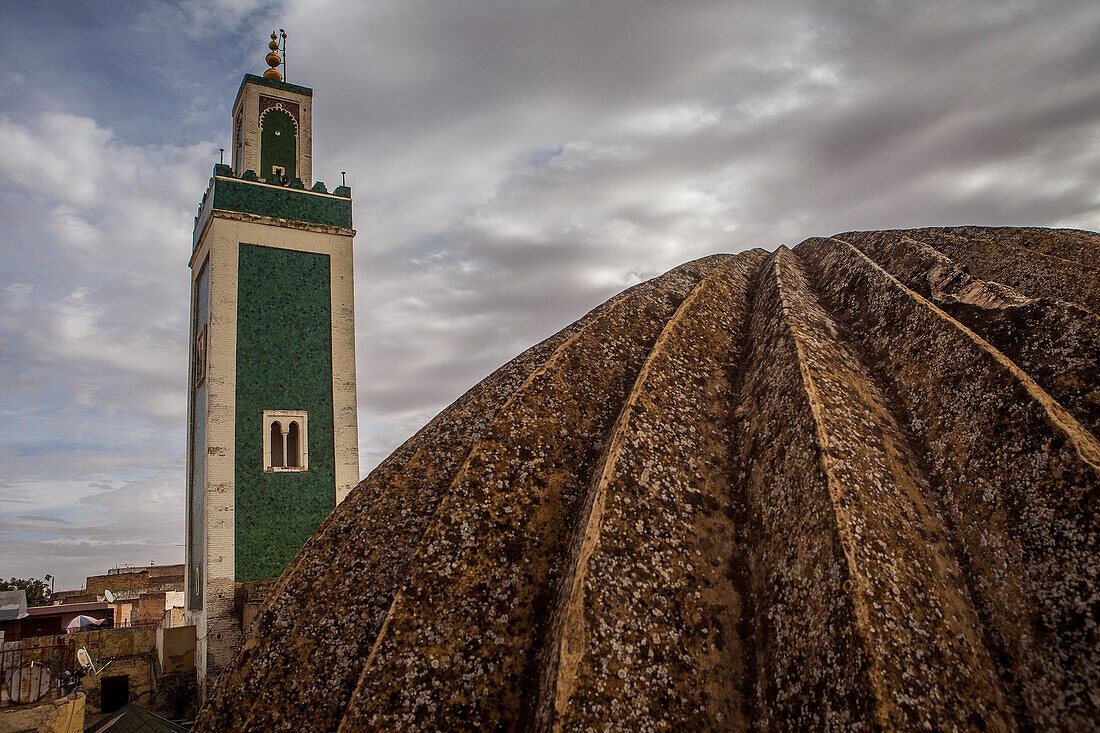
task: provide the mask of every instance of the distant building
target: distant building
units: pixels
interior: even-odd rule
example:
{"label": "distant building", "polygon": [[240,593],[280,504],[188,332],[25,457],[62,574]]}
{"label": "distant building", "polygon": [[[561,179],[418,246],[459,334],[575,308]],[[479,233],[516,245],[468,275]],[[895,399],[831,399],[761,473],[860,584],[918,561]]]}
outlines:
{"label": "distant building", "polygon": [[21,638],[21,632],[22,620],[28,616],[28,610],[25,590],[14,590],[12,591],[0,591],[0,642],[9,641]]}
{"label": "distant building", "polygon": [[27,608],[24,595],[21,608],[17,596],[23,596],[24,591],[0,592],[0,642],[15,642],[23,639],[64,634],[75,619],[82,616],[87,618],[80,625],[107,629],[113,627],[113,610],[110,604],[103,602],[90,602],[53,605]]}
{"label": "distant building", "polygon": [[22,620],[21,638],[25,638],[65,634],[71,623],[82,616],[92,619],[97,622],[86,626],[108,629],[113,627],[113,608],[106,602],[81,603],[35,607],[28,609],[28,617]]}
{"label": "distant building", "polygon": [[55,592],[51,599],[54,604],[61,602],[68,603],[107,602],[112,606],[115,626],[143,625],[160,623],[168,610],[184,606],[185,564],[134,566],[113,568],[103,575],[88,576],[84,590]]}

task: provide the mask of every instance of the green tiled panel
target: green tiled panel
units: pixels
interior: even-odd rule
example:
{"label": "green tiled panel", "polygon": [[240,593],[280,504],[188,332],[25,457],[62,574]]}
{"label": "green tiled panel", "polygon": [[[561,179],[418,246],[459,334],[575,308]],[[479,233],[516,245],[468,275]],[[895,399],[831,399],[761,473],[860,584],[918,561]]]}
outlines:
{"label": "green tiled panel", "polygon": [[[235,475],[235,580],[241,583],[278,576],[316,528],[335,506],[335,464],[332,395],[330,265],[327,255],[291,251],[241,243],[239,258],[236,400]],[[265,473],[263,461],[263,410],[307,410],[309,471]]]}
{"label": "green tiled panel", "polygon": [[325,197],[290,188],[267,184],[257,184],[226,178],[215,178],[213,208],[221,210],[255,214],[277,218],[347,228],[352,228],[352,203],[350,199]]}

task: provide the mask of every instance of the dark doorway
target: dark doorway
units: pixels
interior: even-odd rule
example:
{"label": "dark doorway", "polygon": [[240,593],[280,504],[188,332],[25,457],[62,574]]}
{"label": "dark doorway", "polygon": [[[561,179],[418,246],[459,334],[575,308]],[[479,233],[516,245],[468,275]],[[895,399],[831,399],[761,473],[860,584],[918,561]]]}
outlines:
{"label": "dark doorway", "polygon": [[129,680],[128,675],[121,675],[101,678],[101,713],[107,713],[114,712],[127,704],[129,696]]}

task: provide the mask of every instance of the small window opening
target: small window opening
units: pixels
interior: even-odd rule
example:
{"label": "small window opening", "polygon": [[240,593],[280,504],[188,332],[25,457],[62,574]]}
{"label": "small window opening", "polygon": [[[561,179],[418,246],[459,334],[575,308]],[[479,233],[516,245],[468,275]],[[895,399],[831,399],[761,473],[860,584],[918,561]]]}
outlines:
{"label": "small window opening", "polygon": [[286,438],[286,455],[287,459],[286,464],[289,467],[299,467],[300,462],[299,455],[299,445],[300,431],[297,421],[292,421],[289,426]]}
{"label": "small window opening", "polygon": [[193,383],[195,387],[200,386],[206,377],[207,347],[207,326],[204,324],[195,339],[193,374],[194,378]]}
{"label": "small window opening", "polygon": [[244,143],[244,129],[242,123],[242,113],[238,113],[235,120],[234,150],[233,159],[234,174],[239,176],[241,173],[243,145]]}
{"label": "small window opening", "polygon": [[272,467],[284,467],[284,451],[283,434],[281,424],[277,421],[273,421],[270,426],[270,458],[269,465]]}
{"label": "small window opening", "polygon": [[309,461],[307,412],[303,411],[265,410],[263,414],[263,467],[265,472],[299,472],[308,470]]}

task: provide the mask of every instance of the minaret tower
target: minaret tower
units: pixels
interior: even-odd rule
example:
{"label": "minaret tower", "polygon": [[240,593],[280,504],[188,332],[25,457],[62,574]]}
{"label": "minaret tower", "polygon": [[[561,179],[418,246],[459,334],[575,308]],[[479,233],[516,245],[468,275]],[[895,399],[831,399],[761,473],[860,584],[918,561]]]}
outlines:
{"label": "minaret tower", "polygon": [[359,480],[357,444],[351,190],[344,184],[329,193],[322,182],[312,183],[311,128],[312,90],[282,80],[278,39],[273,32],[264,76],[245,75],[234,102],[232,165],[217,164],[195,221],[192,253],[187,481],[187,607],[196,627],[200,695],[239,648],[244,624],[238,600],[254,596],[257,582],[277,578],[319,524]]}

